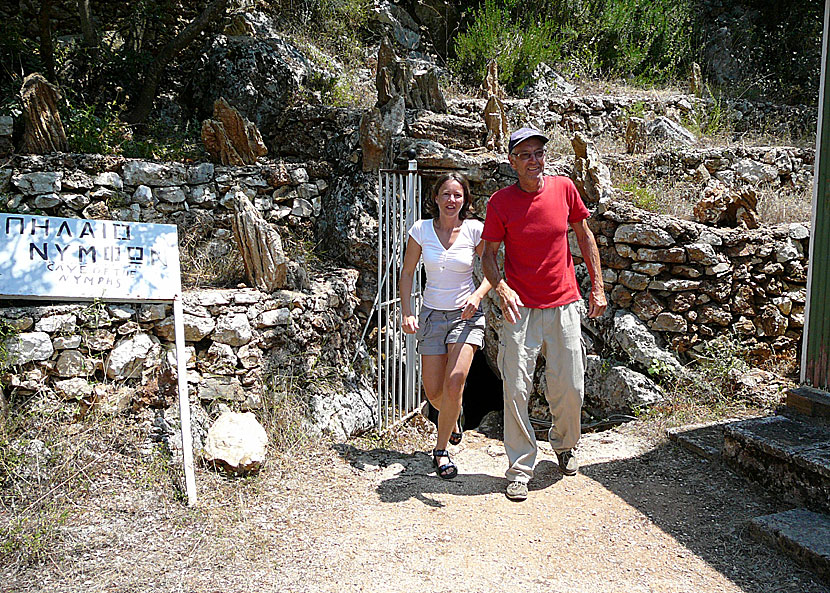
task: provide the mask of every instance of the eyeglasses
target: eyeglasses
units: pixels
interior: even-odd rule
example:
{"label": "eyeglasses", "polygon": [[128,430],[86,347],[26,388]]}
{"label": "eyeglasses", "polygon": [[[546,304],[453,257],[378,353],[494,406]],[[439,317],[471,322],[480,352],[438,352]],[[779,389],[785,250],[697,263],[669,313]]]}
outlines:
{"label": "eyeglasses", "polygon": [[543,149],[539,149],[533,152],[510,153],[521,161],[528,161],[531,157],[535,157],[536,160],[543,160],[546,154]]}

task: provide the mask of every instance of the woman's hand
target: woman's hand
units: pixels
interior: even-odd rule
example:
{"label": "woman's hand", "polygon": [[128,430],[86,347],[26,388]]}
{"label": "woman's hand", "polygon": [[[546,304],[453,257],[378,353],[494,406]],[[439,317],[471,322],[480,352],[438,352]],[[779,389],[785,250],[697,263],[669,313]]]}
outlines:
{"label": "woman's hand", "polygon": [[462,309],[461,318],[463,320],[467,320],[472,318],[475,313],[478,309],[482,298],[473,293],[468,297],[464,306]]}
{"label": "woman's hand", "polygon": [[413,315],[407,315],[403,316],[402,323],[402,329],[404,333],[411,334],[415,334],[419,326],[417,317]]}

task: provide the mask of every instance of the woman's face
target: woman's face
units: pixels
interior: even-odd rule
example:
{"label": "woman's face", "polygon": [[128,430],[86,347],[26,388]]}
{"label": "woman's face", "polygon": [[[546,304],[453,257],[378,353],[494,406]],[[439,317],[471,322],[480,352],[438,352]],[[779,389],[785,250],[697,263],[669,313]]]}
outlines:
{"label": "woman's face", "polygon": [[458,181],[452,180],[448,180],[441,185],[435,198],[436,204],[441,215],[447,217],[457,217],[464,203],[464,190],[462,185]]}

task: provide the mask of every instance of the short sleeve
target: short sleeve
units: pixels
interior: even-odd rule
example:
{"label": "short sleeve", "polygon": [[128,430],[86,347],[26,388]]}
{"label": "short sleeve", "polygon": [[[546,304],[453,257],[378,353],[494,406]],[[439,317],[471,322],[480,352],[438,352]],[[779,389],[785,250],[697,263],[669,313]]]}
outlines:
{"label": "short sleeve", "polygon": [[469,220],[470,235],[471,241],[474,247],[477,247],[481,240],[482,233],[483,229],[483,224],[481,221],[474,219]]}
{"label": "short sleeve", "polygon": [[423,238],[422,240],[423,232],[423,220],[419,220],[409,229],[408,233],[413,239],[418,244],[423,247]]}
{"label": "short sleeve", "polygon": [[569,209],[568,222],[573,223],[583,220],[589,217],[590,213],[586,207],[578,191],[573,182],[567,178],[566,189],[567,201]]}
{"label": "short sleeve", "polygon": [[505,228],[503,222],[498,214],[491,198],[488,205],[482,232],[481,238],[486,241],[500,242],[504,240],[505,234]]}

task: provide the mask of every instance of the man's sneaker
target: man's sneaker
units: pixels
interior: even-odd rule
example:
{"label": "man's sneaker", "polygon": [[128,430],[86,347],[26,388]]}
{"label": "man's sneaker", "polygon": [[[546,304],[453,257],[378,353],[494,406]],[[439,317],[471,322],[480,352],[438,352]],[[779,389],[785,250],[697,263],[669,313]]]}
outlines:
{"label": "man's sneaker", "polygon": [[528,488],[526,483],[517,481],[513,481],[508,484],[506,491],[506,495],[508,499],[516,501],[522,501],[528,498]]}
{"label": "man's sneaker", "polygon": [[571,476],[577,473],[579,465],[575,455],[571,449],[563,452],[557,452],[557,457],[560,469],[564,475]]}

